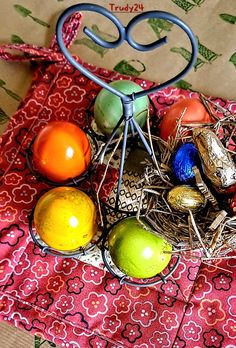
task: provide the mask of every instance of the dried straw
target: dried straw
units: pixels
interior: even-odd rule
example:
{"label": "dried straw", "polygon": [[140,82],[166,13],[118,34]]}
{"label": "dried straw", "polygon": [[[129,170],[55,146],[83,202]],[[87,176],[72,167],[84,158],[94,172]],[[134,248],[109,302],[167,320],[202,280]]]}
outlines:
{"label": "dried straw", "polygon": [[[177,126],[176,138],[170,137],[167,142],[156,136],[152,135],[149,126],[144,134],[151,144],[152,149],[159,148],[159,153],[154,164],[150,162],[147,165],[145,174],[143,178],[143,188],[139,203],[139,208],[137,214],[138,220],[144,207],[143,204],[144,199],[149,202],[146,206],[144,214],[147,220],[157,235],[164,236],[174,247],[173,253],[182,254],[188,252],[194,257],[193,252],[200,249],[202,252],[202,256],[198,256],[204,263],[218,268],[220,267],[206,261],[236,258],[235,256],[229,256],[229,252],[236,251],[236,216],[230,216],[229,204],[227,196],[220,198],[225,200],[225,206],[227,210],[219,209],[219,204],[211,192],[211,188],[203,181],[198,170],[196,185],[205,195],[208,202],[206,206],[202,211],[195,213],[190,212],[185,214],[179,212],[173,211],[166,201],[166,197],[167,193],[173,186],[171,170],[171,156],[176,149],[179,143],[191,140],[191,131],[196,124],[181,124],[181,120],[186,110],[184,110],[180,117]],[[200,99],[216,123],[206,124],[204,126],[214,131],[231,154],[232,158],[236,161],[236,114],[234,114],[201,94]]]}

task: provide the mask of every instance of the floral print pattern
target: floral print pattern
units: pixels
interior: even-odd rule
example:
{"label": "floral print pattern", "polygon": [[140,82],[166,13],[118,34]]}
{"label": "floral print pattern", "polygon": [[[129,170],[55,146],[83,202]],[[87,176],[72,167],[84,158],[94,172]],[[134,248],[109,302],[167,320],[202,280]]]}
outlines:
{"label": "floral print pattern", "polygon": [[32,202],[37,192],[35,188],[28,186],[30,185],[23,184],[18,187],[13,189],[12,192],[13,196],[13,200],[17,203],[28,204]]}
{"label": "floral print pattern", "polygon": [[199,326],[194,322],[190,320],[188,324],[183,325],[184,336],[187,340],[198,341],[200,337],[200,335],[202,331],[201,327]]}
{"label": "floral print pattern", "polygon": [[5,206],[11,201],[11,197],[9,193],[8,192],[4,190],[5,191],[1,191],[0,194],[0,208],[4,207]]}
{"label": "floral print pattern", "polygon": [[1,221],[6,222],[13,222],[15,220],[17,213],[18,213],[16,209],[15,209],[10,206],[7,206],[1,210],[0,213],[0,217]]}
{"label": "floral print pattern", "polygon": [[121,323],[121,320],[119,320],[116,314],[114,314],[110,316],[106,316],[103,318],[103,322],[102,327],[105,331],[110,331],[108,332],[114,333],[116,332],[118,327],[120,327]]}
{"label": "floral print pattern", "polygon": [[205,347],[210,348],[221,348],[224,340],[224,336],[218,332],[214,329],[212,329],[208,331],[203,333],[204,343]]}
{"label": "floral print pattern", "polygon": [[157,312],[154,310],[153,305],[153,304],[147,301],[143,302],[136,302],[132,312],[131,314],[131,318],[135,321],[139,323],[144,327],[146,327],[150,326],[153,321],[156,320],[157,316]]}
{"label": "floral print pattern", "polygon": [[66,275],[70,275],[72,273],[73,269],[75,269],[77,265],[77,261],[75,259],[71,259],[68,258],[64,259],[56,259],[55,263],[55,267],[54,268],[56,273],[60,273]]}
{"label": "floral print pattern", "polygon": [[207,325],[212,326],[216,324],[217,322],[225,320],[226,314],[222,307],[222,303],[220,300],[216,299],[212,300],[205,299],[201,301],[200,308],[198,312],[199,316],[205,321]]}
{"label": "floral print pattern", "polygon": [[120,295],[120,296],[114,299],[113,304],[115,308],[115,312],[119,314],[122,313],[128,313],[130,311],[131,301],[131,300],[124,295]]}
{"label": "floral print pattern", "polygon": [[122,286],[117,278],[113,277],[111,278],[107,277],[105,281],[105,290],[110,293],[114,295],[117,295],[120,289],[121,291],[122,287]]}
{"label": "floral print pattern", "polygon": [[35,305],[39,307],[45,309],[43,310],[48,310],[51,305],[54,301],[54,300],[50,293],[46,293],[42,294],[38,294],[36,297]]}
{"label": "floral print pattern", "polygon": [[0,260],[0,285],[3,284],[10,274],[13,272],[14,268],[9,259],[4,259]]}
{"label": "floral print pattern", "polygon": [[71,103],[76,102],[80,102],[85,94],[86,93],[84,89],[81,88],[77,85],[72,85],[71,87],[66,89],[64,92],[66,102]]}
{"label": "floral print pattern", "polygon": [[[15,172],[8,174],[7,174],[4,179],[6,184],[7,185],[18,186],[20,182],[22,179],[22,177],[17,173],[13,173]],[[7,200],[4,200],[4,203],[7,204]],[[3,200],[3,198],[4,197],[0,198],[0,203],[2,198]]]}
{"label": "floral print pattern", "polygon": [[229,307],[229,313],[232,315],[230,316],[236,317],[236,296],[231,296],[228,298],[228,302],[227,300]]}
{"label": "floral print pattern", "polygon": [[38,290],[38,281],[34,279],[26,278],[22,283],[19,288],[19,289],[23,294],[25,296],[30,296],[30,295]]}
{"label": "floral print pattern", "polygon": [[52,337],[56,337],[62,339],[64,339],[66,336],[66,325],[62,322],[58,322],[60,321],[55,320],[52,324],[48,331],[49,333]]}
{"label": "floral print pattern", "polygon": [[74,298],[72,296],[62,295],[61,295],[59,299],[55,304],[56,308],[63,314],[68,313],[72,311],[74,307]]}
{"label": "floral print pattern", "polygon": [[75,277],[70,279],[69,278],[66,282],[67,288],[68,293],[72,293],[77,294],[81,293],[82,290],[84,286],[84,284],[80,279],[79,277]]}
{"label": "floral print pattern", "polygon": [[199,275],[195,283],[194,287],[194,291],[193,295],[195,299],[200,300],[206,297],[207,295],[207,294],[211,293],[212,289],[212,287],[211,283],[207,281],[207,279],[206,275],[200,274],[202,275]]}
{"label": "floral print pattern", "polygon": [[137,324],[132,324],[128,323],[127,325],[126,323],[124,330],[122,332],[122,336],[130,343],[134,343],[137,339],[141,337],[142,335],[140,328],[141,327]]}
{"label": "floral print pattern", "polygon": [[0,232],[0,244],[8,244],[9,246],[13,246],[17,245],[19,241],[24,235],[24,230],[19,227],[19,226],[15,224],[12,224],[7,227],[8,228],[3,228]]}
{"label": "floral print pattern", "polygon": [[14,301],[13,300],[8,298],[6,295],[2,295],[2,297],[0,294],[0,314],[3,315],[7,315],[10,311],[13,305],[14,305]]}
{"label": "floral print pattern", "polygon": [[[25,270],[26,270],[30,267],[30,263],[31,264],[29,259],[27,253],[23,252],[23,253],[18,261],[15,262],[17,262],[17,263],[15,267],[14,272],[18,275],[19,275],[23,274]],[[15,254],[14,257],[17,260],[17,257],[15,252],[12,254]]]}
{"label": "floral print pattern", "polygon": [[230,338],[235,340],[236,338],[236,320],[234,319],[227,319],[226,324],[223,325],[223,330],[227,333]]}
{"label": "floral print pattern", "polygon": [[[128,348],[165,348],[170,347],[177,348],[192,347],[231,348],[235,339],[236,299],[234,291],[236,284],[236,266],[235,259],[224,261],[212,261],[212,266],[200,265],[199,260],[187,254],[182,257],[179,266],[166,282],[152,287],[145,287],[121,285],[117,279],[103,269],[87,264],[76,258],[59,258],[46,254],[33,243],[28,231],[28,216],[38,199],[48,187],[34,178],[28,170],[25,158],[25,150],[29,143],[44,125],[53,120],[67,120],[85,127],[85,116],[90,102],[97,94],[100,88],[64,61],[54,61],[50,64],[40,65],[40,69],[36,69],[32,89],[14,116],[1,140],[1,154],[0,159],[3,178],[0,189],[0,319],[15,323],[19,327],[32,333],[43,331],[47,339],[65,347],[86,347],[115,348],[124,346]],[[162,111],[178,98],[185,97],[200,97],[197,93],[170,87],[152,95],[153,106]],[[84,64],[86,67],[109,82],[121,78],[120,74]],[[111,170],[108,184],[104,185],[104,196],[110,191],[117,174],[116,170]],[[236,112],[236,103],[217,98],[217,102],[231,107],[232,112]],[[71,27],[66,36],[75,31],[77,26],[72,21],[81,17],[79,13],[67,23]],[[133,77],[136,83],[148,88],[153,83]]]}
{"label": "floral print pattern", "polygon": [[179,326],[177,325],[179,324],[177,314],[175,312],[171,312],[168,310],[164,310],[159,320],[164,326],[165,330],[169,331]]}
{"label": "floral print pattern", "polygon": [[227,275],[224,273],[219,273],[218,275],[212,278],[213,283],[216,290],[227,291],[231,288],[231,284],[233,280],[231,276]]}
{"label": "floral print pattern", "polygon": [[82,279],[86,282],[90,282],[96,285],[98,285],[102,283],[105,273],[105,271],[100,269],[93,269],[95,268],[89,265],[90,264],[86,264],[83,266],[83,270]]}
{"label": "floral print pattern", "polygon": [[50,292],[58,293],[64,285],[64,281],[62,280],[61,276],[56,276],[54,277],[50,277],[48,280],[46,287],[46,289]]}
{"label": "floral print pattern", "polygon": [[32,268],[32,272],[34,273],[36,278],[39,279],[48,275],[49,273],[49,264],[46,262],[41,261],[43,260],[37,260],[33,266]]}
{"label": "floral print pattern", "polygon": [[152,347],[161,347],[165,348],[170,347],[170,343],[169,334],[165,332],[163,332],[155,331],[150,340]]}
{"label": "floral print pattern", "polygon": [[100,294],[100,295],[94,292],[90,292],[88,297],[82,301],[82,304],[85,309],[88,316],[93,317],[94,317],[100,313],[101,314],[102,314],[106,313],[107,309],[107,298],[102,294]]}

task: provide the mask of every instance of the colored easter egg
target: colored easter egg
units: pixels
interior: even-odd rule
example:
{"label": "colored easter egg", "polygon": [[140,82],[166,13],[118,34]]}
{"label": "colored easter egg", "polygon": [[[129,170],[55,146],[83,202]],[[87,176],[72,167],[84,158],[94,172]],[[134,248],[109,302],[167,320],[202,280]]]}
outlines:
{"label": "colored easter egg", "polygon": [[57,182],[61,182],[79,176],[86,171],[91,160],[91,148],[89,140],[83,130],[73,123],[61,121],[54,121],[47,124],[38,134],[33,145],[33,158],[34,164],[39,173],[46,177],[48,179]]}
{"label": "colored easter egg", "polygon": [[172,247],[165,239],[150,232],[150,227],[146,227],[149,229],[145,229],[135,217],[129,217],[118,222],[112,229],[109,234],[108,243],[108,247],[112,259],[115,265],[124,273],[129,276],[137,278],[150,278],[163,271],[168,264],[171,258],[171,253],[164,253],[167,251],[171,251]]}
{"label": "colored easter egg", "polygon": [[205,206],[205,198],[200,191],[193,187],[186,185],[178,185],[180,186],[176,186],[169,191],[167,195],[167,201],[171,208],[176,211],[184,213],[188,213],[189,210],[193,212],[197,211]]}
{"label": "colored easter egg", "polygon": [[[98,94],[95,101],[94,110],[94,115],[95,121],[98,127],[102,133],[106,135],[110,135],[123,114],[123,106],[120,98],[114,94],[103,88]],[[134,101],[134,118],[141,128],[145,125],[148,111],[149,104],[149,100],[147,96],[142,97],[138,98]],[[137,92],[142,91],[142,88],[137,84],[131,81],[127,80],[118,80],[110,83],[110,87],[111,86],[127,95]],[[123,124],[118,130],[117,134],[120,134],[123,127]]]}
{"label": "colored easter egg", "polygon": [[182,183],[186,183],[190,182],[194,179],[195,175],[193,171],[193,167],[195,166],[199,166],[200,165],[200,161],[197,149],[195,145],[193,143],[189,142],[190,143],[185,143],[180,146],[175,153],[172,160],[172,167],[173,173],[175,177],[178,181]]}
{"label": "colored easter egg", "polygon": [[58,187],[50,190],[41,197],[37,203],[34,212],[34,222],[35,228],[42,241],[54,249],[62,251],[72,251],[84,246],[91,241],[96,232],[97,227],[96,222],[96,208],[93,202],[87,194],[75,188],[69,187]]}
{"label": "colored easter egg", "polygon": [[198,125],[208,123],[214,122],[213,121],[201,101],[195,98],[185,98],[187,99],[182,99],[175,102],[164,114],[159,126],[160,136],[163,140],[167,141],[169,136],[175,137],[177,129],[178,123],[183,124],[190,124],[194,126],[194,124]]}

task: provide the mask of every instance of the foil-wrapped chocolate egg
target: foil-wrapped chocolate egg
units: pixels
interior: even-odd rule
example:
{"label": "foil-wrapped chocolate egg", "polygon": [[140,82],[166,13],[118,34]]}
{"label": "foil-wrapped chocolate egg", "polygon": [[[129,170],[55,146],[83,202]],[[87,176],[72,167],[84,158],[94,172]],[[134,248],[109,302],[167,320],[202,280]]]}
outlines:
{"label": "foil-wrapped chocolate egg", "polygon": [[184,213],[188,213],[189,210],[193,212],[195,212],[204,207],[205,203],[205,198],[199,190],[193,187],[186,185],[178,185],[180,186],[176,186],[169,191],[167,195],[167,201],[171,208],[176,211]]}
{"label": "foil-wrapped chocolate egg", "polygon": [[230,193],[235,192],[236,188],[236,166],[232,158],[227,150],[223,145],[217,136],[214,132],[208,129],[204,128],[196,128],[193,132],[193,139],[196,146],[198,150],[201,160],[204,172],[215,188],[219,192],[226,193]]}
{"label": "foil-wrapped chocolate egg", "polygon": [[195,166],[199,166],[200,162],[198,152],[196,147],[193,143],[189,142],[190,143],[185,143],[180,146],[175,153],[172,160],[172,167],[173,173],[175,177],[179,182],[184,183],[188,183],[192,181],[194,179],[195,175],[193,171],[193,167]]}

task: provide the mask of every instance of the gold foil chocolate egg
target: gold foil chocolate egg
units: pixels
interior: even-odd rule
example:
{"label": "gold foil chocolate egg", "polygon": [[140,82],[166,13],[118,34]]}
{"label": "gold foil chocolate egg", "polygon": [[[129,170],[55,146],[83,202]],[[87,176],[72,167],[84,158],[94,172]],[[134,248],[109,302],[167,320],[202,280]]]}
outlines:
{"label": "gold foil chocolate egg", "polygon": [[178,185],[180,186],[176,186],[168,192],[167,197],[167,201],[171,208],[176,211],[184,213],[187,213],[190,209],[193,213],[200,209],[204,207],[205,203],[205,198],[200,191],[193,187],[186,185]]}
{"label": "gold foil chocolate egg", "polygon": [[214,132],[208,129],[204,128],[197,128],[193,130],[193,139],[199,153],[205,175],[208,177],[212,184],[218,192],[231,192],[235,191],[236,183],[236,166],[228,151],[223,145],[217,136]]}

